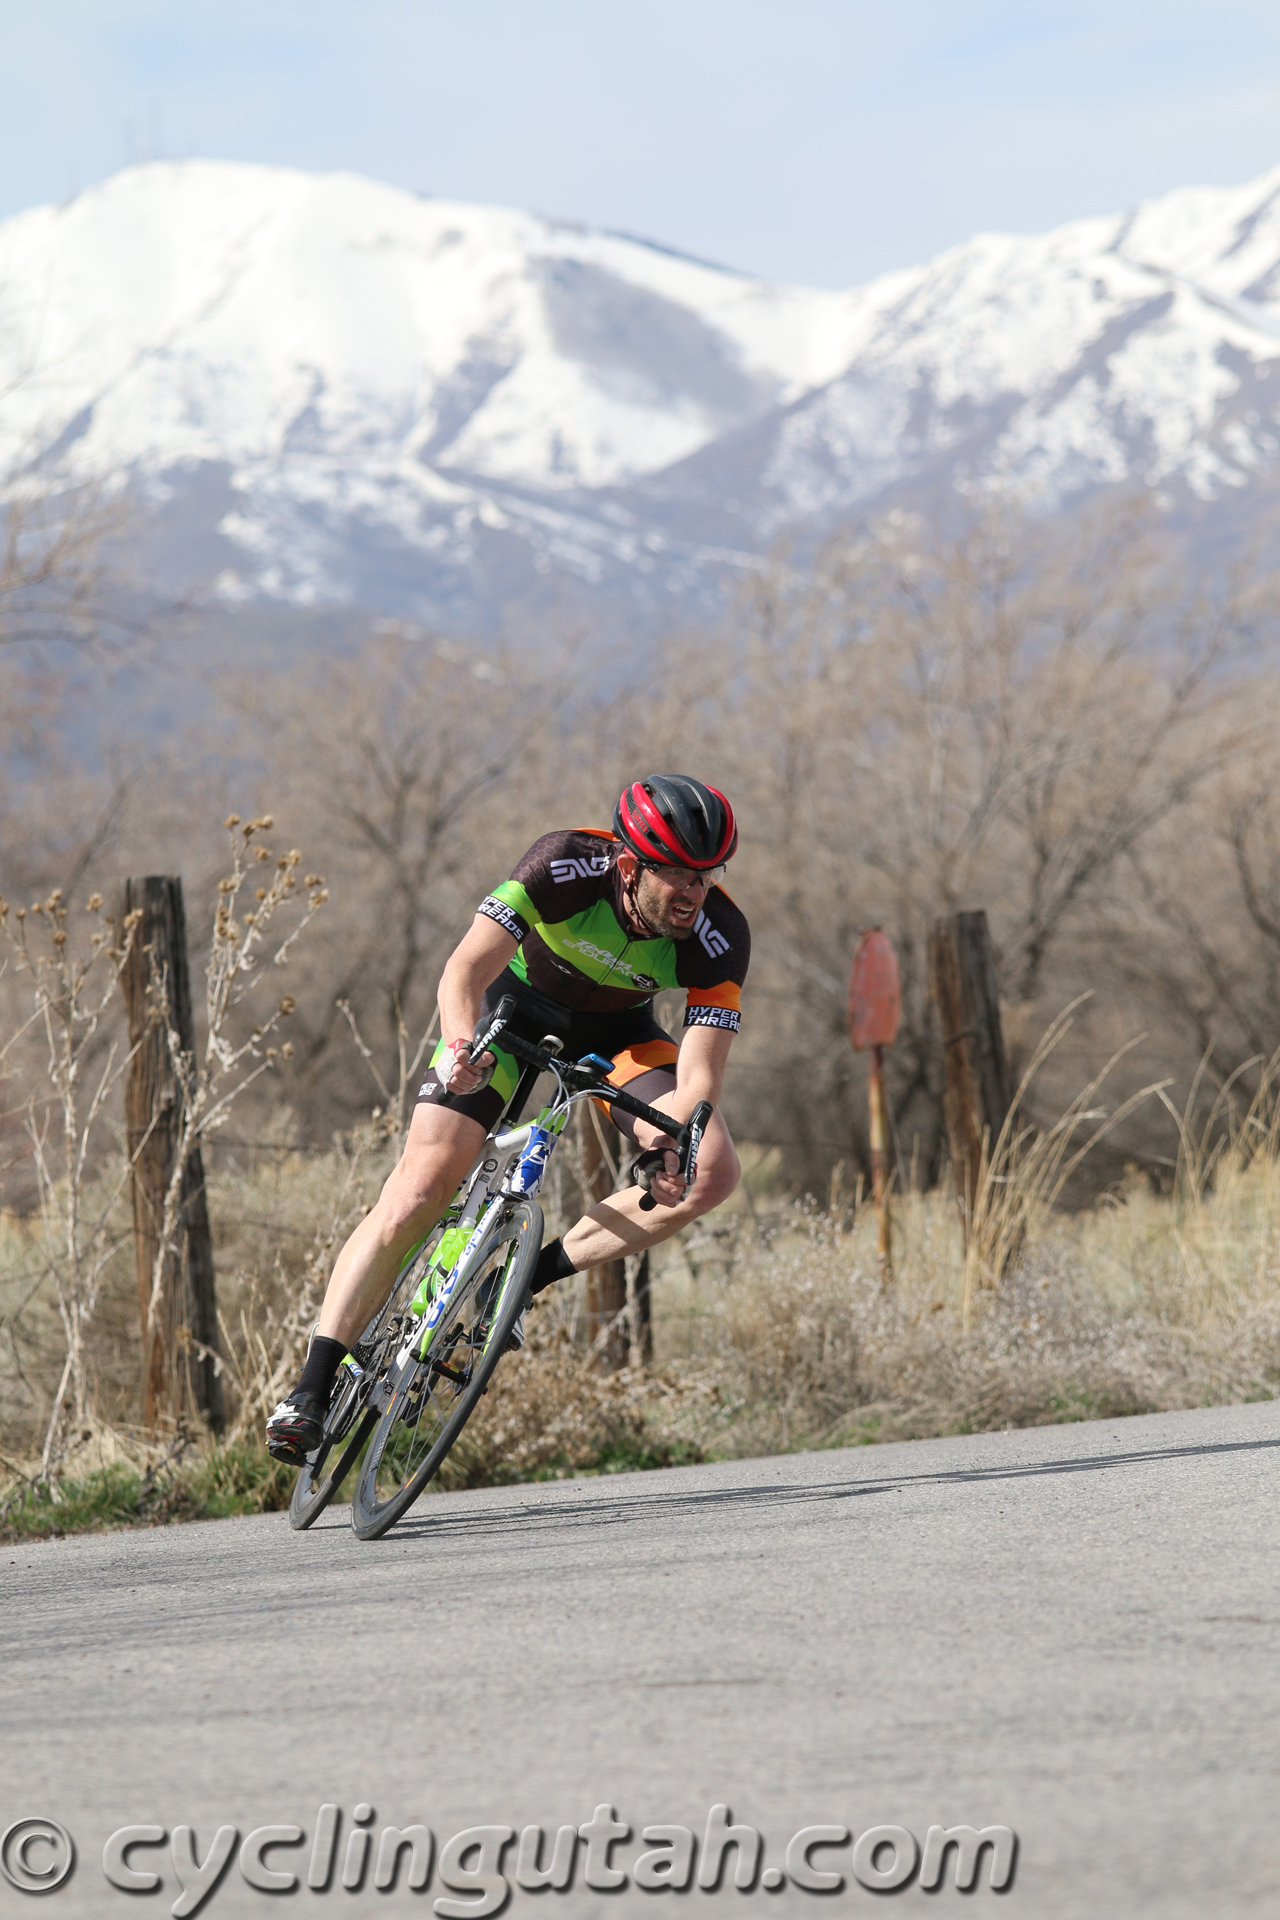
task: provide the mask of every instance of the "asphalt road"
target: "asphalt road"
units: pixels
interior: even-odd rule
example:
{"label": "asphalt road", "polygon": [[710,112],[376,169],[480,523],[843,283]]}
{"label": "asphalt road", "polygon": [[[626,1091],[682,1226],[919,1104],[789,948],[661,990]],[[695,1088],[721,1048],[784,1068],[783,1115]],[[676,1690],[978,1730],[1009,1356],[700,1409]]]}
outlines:
{"label": "asphalt road", "polygon": [[[339,1509],[299,1536],[282,1515],[3,1549],[5,1679],[0,1824],[48,1815],[75,1837],[75,1873],[37,1902],[0,1881],[0,1915],[166,1914],[181,1897],[169,1839],[127,1853],[126,1865],[164,1877],[154,1896],[115,1890],[103,1875],[103,1843],[124,1826],[195,1827],[197,1863],[226,1826],[227,1871],[199,1910],[207,1914],[429,1914],[442,1898],[460,1915],[489,1905],[476,1880],[442,1884],[440,1850],[463,1829],[541,1825],[549,1836],[610,1806],[629,1840],[579,1846],[570,1888],[511,1892],[508,1914],[619,1919],[666,1909],[784,1914],[961,1909],[950,1851],[941,1891],[868,1892],[854,1875],[852,1841],[875,1826],[895,1826],[904,1864],[931,1825],[1009,1826],[1019,1842],[1012,1886],[992,1893],[988,1849],[970,1905],[1032,1916],[1225,1916],[1273,1912],[1280,1897],[1280,1561],[1275,1518],[1280,1406],[1263,1405],[429,1498],[384,1543],[358,1544]],[[641,1841],[645,1825],[689,1829],[702,1852],[715,1805],[763,1837],[754,1891],[731,1885],[747,1849],[727,1848],[721,1887],[658,1893],[634,1885],[635,1860],[649,1850],[653,1875],[677,1873],[688,1847],[676,1833]],[[382,1827],[429,1827],[437,1850],[427,1889],[410,1891],[408,1848],[394,1890],[372,1886]],[[809,1870],[841,1874],[844,1886],[826,1895],[777,1881],[791,1836],[811,1825],[849,1831],[851,1842],[808,1851]],[[302,1830],[301,1843],[261,1852],[264,1866],[304,1882],[291,1897],[250,1887],[238,1856],[246,1836],[271,1824]],[[326,1892],[305,1885],[323,1802],[339,1809],[334,1878]],[[357,1814],[376,1836],[362,1891],[339,1884]],[[24,1856],[34,1872],[55,1858],[37,1837]],[[585,1884],[610,1869],[628,1876],[614,1892]],[[510,1882],[517,1856],[486,1842]],[[885,1847],[871,1864],[888,1873],[900,1855]],[[464,1873],[488,1863],[457,1848]]]}

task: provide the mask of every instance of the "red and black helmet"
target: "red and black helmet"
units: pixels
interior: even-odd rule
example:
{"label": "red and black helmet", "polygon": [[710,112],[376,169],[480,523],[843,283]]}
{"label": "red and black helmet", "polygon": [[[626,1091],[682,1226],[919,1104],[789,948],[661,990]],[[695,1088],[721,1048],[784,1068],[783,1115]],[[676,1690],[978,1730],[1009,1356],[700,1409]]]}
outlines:
{"label": "red and black helmet", "polygon": [[729,859],[736,849],[738,836],[732,808],[723,794],[686,775],[653,776],[631,784],[620,797],[614,813],[614,830],[619,839],[645,864],[702,870],[717,867]]}

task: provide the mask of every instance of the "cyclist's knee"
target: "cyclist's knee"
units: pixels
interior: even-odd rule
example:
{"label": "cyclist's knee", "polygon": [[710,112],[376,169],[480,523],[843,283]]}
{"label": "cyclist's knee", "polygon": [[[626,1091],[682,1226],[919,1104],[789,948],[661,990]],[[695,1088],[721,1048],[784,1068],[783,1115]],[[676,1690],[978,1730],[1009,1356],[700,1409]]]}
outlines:
{"label": "cyclist's knee", "polygon": [[433,1165],[406,1165],[403,1160],[387,1179],[374,1211],[381,1236],[389,1243],[424,1220],[433,1220],[440,1213],[457,1185],[457,1178],[450,1178],[450,1170]]}

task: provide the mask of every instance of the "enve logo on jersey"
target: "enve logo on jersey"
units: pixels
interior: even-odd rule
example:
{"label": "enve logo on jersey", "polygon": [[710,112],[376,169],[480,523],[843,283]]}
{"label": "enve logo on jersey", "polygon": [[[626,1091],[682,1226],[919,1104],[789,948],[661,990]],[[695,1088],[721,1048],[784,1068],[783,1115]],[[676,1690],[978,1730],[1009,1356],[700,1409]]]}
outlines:
{"label": "enve logo on jersey", "polygon": [[730,950],[730,941],[710,924],[704,911],[700,911],[694,925],[701,943],[712,958],[718,958]]}
{"label": "enve logo on jersey", "polygon": [[577,879],[590,879],[599,877],[608,871],[610,862],[608,855],[598,854],[586,859],[578,858],[553,859],[549,864],[553,882],[562,883]]}

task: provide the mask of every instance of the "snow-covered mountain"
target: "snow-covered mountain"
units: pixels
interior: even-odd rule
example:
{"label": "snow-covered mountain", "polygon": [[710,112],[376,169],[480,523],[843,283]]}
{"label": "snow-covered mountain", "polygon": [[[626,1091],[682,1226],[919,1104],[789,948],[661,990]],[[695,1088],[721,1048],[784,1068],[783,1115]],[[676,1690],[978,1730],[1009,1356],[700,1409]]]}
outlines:
{"label": "snow-covered mountain", "polygon": [[145,509],[156,563],[230,598],[354,603],[458,626],[492,625],[511,607],[588,589],[628,603],[702,597],[784,528],[815,528],[888,499],[996,485],[1047,507],[1101,486],[1140,483],[1171,505],[1198,502],[1226,517],[1273,491],[1280,468],[1280,168],[1244,189],[1179,191],[1125,216],[1077,222],[1042,237],[980,236],[926,264],[842,294],[770,285],[636,241],[506,211],[427,200],[361,179],[194,160],[131,168],[62,207],[37,209],[0,225],[0,474],[38,462],[46,472],[127,482]]}

